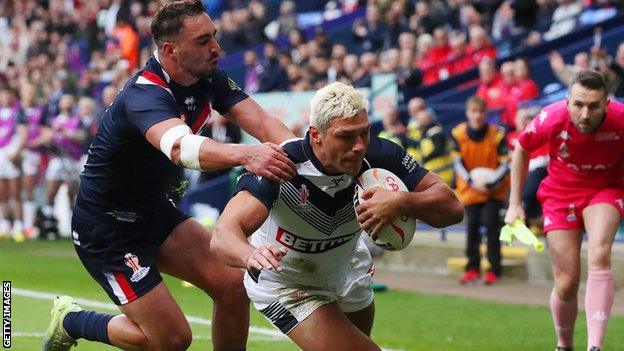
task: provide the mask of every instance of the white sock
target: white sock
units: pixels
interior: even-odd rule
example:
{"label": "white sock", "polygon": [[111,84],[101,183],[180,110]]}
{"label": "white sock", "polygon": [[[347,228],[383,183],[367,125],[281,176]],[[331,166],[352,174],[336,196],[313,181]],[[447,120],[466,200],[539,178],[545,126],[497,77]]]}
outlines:
{"label": "white sock", "polygon": [[23,203],[24,219],[24,226],[27,228],[33,228],[34,226],[35,211],[36,207],[34,201],[26,201]]}
{"label": "white sock", "polygon": [[13,231],[12,229],[13,234],[22,234],[23,230],[23,224],[21,220],[15,220],[13,223]]}
{"label": "white sock", "polygon": [[0,222],[0,233],[7,234],[10,232],[11,228],[11,223],[10,221],[6,219],[2,219]]}

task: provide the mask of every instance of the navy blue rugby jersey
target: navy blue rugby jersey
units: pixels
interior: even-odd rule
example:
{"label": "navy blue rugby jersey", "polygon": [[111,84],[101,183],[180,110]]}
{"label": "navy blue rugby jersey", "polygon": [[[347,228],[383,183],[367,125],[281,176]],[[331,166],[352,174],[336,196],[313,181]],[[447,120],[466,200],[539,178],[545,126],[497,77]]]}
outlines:
{"label": "navy blue rugby jersey", "polygon": [[170,80],[155,54],[148,61],[145,67],[125,84],[114,101],[105,111],[101,124],[89,149],[87,162],[80,178],[80,187],[76,204],[75,214],[82,218],[118,222],[133,222],[145,212],[151,212],[166,200],[167,195],[181,171],[159,150],[151,145],[145,137],[145,133],[152,126],[171,117],[180,118],[197,134],[209,120],[212,107],[222,114],[228,112],[234,105],[248,97],[224,71],[218,70],[190,86],[181,86]]}

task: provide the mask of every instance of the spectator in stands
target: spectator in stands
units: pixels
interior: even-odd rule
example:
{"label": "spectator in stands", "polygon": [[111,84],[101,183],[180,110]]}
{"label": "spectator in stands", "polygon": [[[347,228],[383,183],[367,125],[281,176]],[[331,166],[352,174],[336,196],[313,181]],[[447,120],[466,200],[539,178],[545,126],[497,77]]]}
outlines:
{"label": "spectator in stands", "polygon": [[360,88],[361,87],[371,87],[372,79],[372,75],[378,72],[378,67],[379,63],[376,54],[370,52],[366,52],[360,56],[360,66],[352,78],[353,86]]}
{"label": "spectator in stands", "polygon": [[432,62],[434,62],[437,67],[438,80],[444,80],[448,78],[450,74],[447,66],[443,65],[446,61],[448,57],[451,52],[451,48],[449,42],[449,38],[447,30],[443,27],[436,27],[433,32],[433,44],[430,49],[428,55],[428,59]]}
{"label": "spectator in stands", "polygon": [[282,36],[287,34],[293,29],[298,27],[296,8],[295,2],[290,0],[285,0],[280,3],[279,15],[277,19],[278,31],[278,35]]}
{"label": "spectator in stands", "polygon": [[431,34],[435,28],[442,24],[431,14],[430,7],[429,3],[425,1],[417,1],[414,6],[414,14],[410,17],[409,22],[409,29],[419,35],[426,33]]}
{"label": "spectator in stands", "polygon": [[133,71],[139,67],[139,58],[140,40],[139,36],[131,24],[130,20],[123,17],[118,17],[116,25],[112,33],[112,37],[115,41],[115,45],[118,47],[121,57],[128,62],[128,71]]}
{"label": "spectator in stands", "polygon": [[453,158],[451,154],[452,144],[448,139],[441,125],[436,119],[433,112],[429,109],[425,108],[416,113],[415,118],[416,123],[409,123],[407,131],[407,141],[404,145],[410,155],[416,159],[419,163],[429,170],[436,173],[447,185],[453,184]]}
{"label": "spectator in stands", "polygon": [[402,1],[392,1],[389,8],[386,12],[384,17],[385,21],[388,26],[388,35],[384,44],[384,49],[392,48],[396,48],[398,45],[398,41],[400,34],[408,30],[407,19],[405,12],[405,3]]}
{"label": "spectator in stands", "polygon": [[[501,80],[500,80],[497,88],[500,95],[499,101],[503,105],[499,107],[502,108],[500,119],[500,124],[508,130],[515,128],[515,115],[518,102],[513,95],[513,91],[517,84],[515,76],[515,65],[513,61],[506,61],[501,64],[500,72]],[[492,94],[493,90],[489,90],[488,93]],[[491,107],[495,109],[498,107]]]}
{"label": "spectator in stands", "polygon": [[398,49],[394,48],[382,52],[380,55],[380,73],[397,73],[399,68],[400,58],[400,53]]}
{"label": "spectator in stands", "polygon": [[436,114],[434,110],[427,106],[426,102],[423,98],[419,97],[412,97],[408,102],[407,107],[409,119],[408,124],[408,128],[418,128],[420,124],[419,119],[419,113],[423,111],[429,112],[433,118],[436,118]]}
{"label": "spectator in stands", "polygon": [[549,41],[555,39],[571,32],[577,27],[579,17],[583,9],[581,0],[557,0],[559,6],[554,11],[552,17],[552,23],[548,31],[543,34],[543,38]]}
{"label": "spectator in stands", "polygon": [[492,36],[495,41],[504,41],[509,39],[518,32],[518,30],[514,21],[514,13],[511,5],[513,1],[505,1],[499,6],[494,15],[492,26]]}
{"label": "spectator in stands", "polygon": [[301,63],[302,59],[299,54],[299,50],[298,49],[300,45],[305,44],[306,40],[303,32],[298,28],[294,28],[289,31],[288,36],[288,49],[287,49],[290,53],[293,59],[297,63]]}
{"label": "spectator in stands", "polygon": [[474,63],[471,56],[467,55],[467,46],[465,33],[457,33],[449,37],[449,42],[451,50],[446,58],[446,69],[450,75],[458,74],[466,71],[474,67]]}
{"label": "spectator in stands", "polygon": [[429,34],[422,34],[418,37],[417,44],[417,48],[415,60],[415,65],[423,74],[423,84],[427,85],[435,83],[439,81],[439,71],[440,67],[437,62],[432,59],[430,52],[433,46],[434,42],[433,36]]}
{"label": "spectator in stands", "polygon": [[258,57],[255,51],[251,50],[247,50],[244,55],[244,60],[246,72],[245,73],[245,78],[244,91],[250,95],[258,91],[260,83],[259,77],[260,77],[263,68],[259,61]]}
{"label": "spectator in stands", "polygon": [[496,68],[496,64],[494,60],[489,58],[484,58],[478,65],[480,83],[475,94],[485,101],[488,110],[505,108],[506,96],[503,88],[502,78]]}
{"label": "spectator in stands", "polygon": [[404,32],[399,35],[398,42],[398,46],[400,50],[407,50],[413,52],[415,52],[416,48],[416,41],[417,43],[416,36],[411,32]]}
{"label": "spectator in stands", "polygon": [[569,86],[575,75],[582,70],[588,70],[590,67],[590,58],[588,52],[579,52],[574,57],[574,63],[571,65],[565,63],[562,56],[556,51],[552,51],[550,55],[550,65],[552,70],[555,75],[564,86]]}
{"label": "spectator in stands", "polygon": [[530,74],[530,67],[528,61],[523,58],[517,58],[514,62],[514,74],[516,83],[511,93],[518,102],[522,102],[536,98],[540,93],[539,87],[535,81],[532,78]]}
{"label": "spectator in stands", "polygon": [[264,50],[264,59],[262,63],[262,71],[259,77],[260,83],[257,91],[261,92],[282,91],[287,89],[288,85],[288,79],[285,71],[279,64],[277,46],[274,42],[265,43]]}
{"label": "spectator in stands", "polygon": [[400,120],[398,110],[395,106],[387,109],[382,115],[383,130],[377,135],[381,138],[389,140],[402,147],[404,147],[404,141],[406,137],[406,128]]}
{"label": "spectator in stands", "polygon": [[[479,97],[474,96],[469,98],[466,104],[466,110],[467,122],[462,123],[452,130],[452,134],[455,144],[455,178],[457,186],[456,193],[465,206],[467,225],[467,240],[466,253],[468,258],[465,273],[460,280],[461,284],[475,283],[481,279],[480,265],[481,257],[479,249],[481,242],[480,226],[485,226],[487,233],[487,254],[491,267],[485,275],[484,283],[488,285],[497,283],[502,272],[499,235],[502,224],[499,213],[508,194],[508,156],[505,138],[505,133],[503,129],[486,121],[486,102]],[[492,174],[489,179],[473,178],[473,170],[479,168],[488,168]]]}
{"label": "spectator in stands", "polygon": [[492,44],[484,28],[480,26],[472,26],[469,31],[469,39],[470,41],[466,49],[466,53],[470,56],[475,64],[480,64],[483,58],[496,59],[497,55],[496,48]]}
{"label": "spectator in stands", "polygon": [[344,57],[343,63],[343,67],[346,78],[350,81],[354,81],[356,76],[360,75],[359,61],[358,56],[354,54],[349,54]]}
{"label": "spectator in stands", "polygon": [[379,11],[376,6],[369,5],[366,10],[366,16],[364,21],[357,19],[353,24],[352,32],[354,40],[359,43],[361,51],[370,52],[377,52],[383,48],[386,39],[389,34],[389,30],[386,24],[382,20],[381,22]]}
{"label": "spectator in stands", "polygon": [[611,79],[614,83],[612,92],[616,98],[624,98],[624,42],[619,44],[616,54],[614,58],[609,67],[610,71],[609,75]]}

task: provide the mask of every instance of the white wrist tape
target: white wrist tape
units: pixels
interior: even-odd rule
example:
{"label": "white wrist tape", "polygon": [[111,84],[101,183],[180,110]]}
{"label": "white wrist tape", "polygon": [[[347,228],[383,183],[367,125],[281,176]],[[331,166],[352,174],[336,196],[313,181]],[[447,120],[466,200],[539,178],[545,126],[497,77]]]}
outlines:
{"label": "white wrist tape", "polygon": [[180,147],[180,161],[182,165],[186,168],[198,170],[202,170],[200,163],[199,156],[201,145],[207,138],[205,137],[192,134],[187,134],[182,137]]}
{"label": "white wrist tape", "polygon": [[160,143],[160,149],[171,161],[172,157],[171,153],[174,143],[180,138],[184,136],[192,133],[191,129],[185,124],[181,124],[171,128],[165,132],[161,138]]}

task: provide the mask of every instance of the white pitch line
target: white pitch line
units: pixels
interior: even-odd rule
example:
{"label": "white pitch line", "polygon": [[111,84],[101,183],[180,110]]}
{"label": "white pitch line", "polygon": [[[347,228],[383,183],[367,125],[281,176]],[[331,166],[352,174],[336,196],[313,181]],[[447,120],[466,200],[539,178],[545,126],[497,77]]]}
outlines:
{"label": "white pitch line", "polygon": [[[33,338],[41,338],[46,334],[42,332],[21,332],[12,332],[11,335],[12,337]],[[274,337],[262,336],[256,336],[250,339],[256,341],[273,341],[278,340]],[[211,336],[205,335],[193,335],[193,340],[211,340]]]}
{"label": "white pitch line", "polygon": [[[27,297],[46,300],[53,300],[64,294],[56,294],[12,287],[12,293],[19,296]],[[88,299],[80,298],[74,298],[76,302],[83,306],[91,307],[115,311],[119,311],[116,305]],[[282,340],[288,338],[283,334],[275,330],[266,328],[250,326],[248,330],[252,333],[263,335],[276,340]],[[211,320],[193,316],[187,316],[186,319],[191,323],[210,326],[211,324]],[[399,350],[383,348],[384,351],[403,351]],[[30,333],[34,335],[39,333]],[[254,340],[258,340],[255,337]]]}
{"label": "white pitch line", "polygon": [[[45,300],[54,300],[57,296],[64,295],[62,294],[58,294],[36,291],[12,287],[12,291],[15,295]],[[77,303],[83,306],[114,311],[118,311],[118,307],[114,304],[101,302],[93,300],[81,298],[74,298]],[[276,339],[286,339],[287,337],[282,333],[276,330],[266,328],[250,326],[249,331],[253,333],[272,337]],[[209,326],[211,325],[211,321],[212,320],[194,316],[186,316],[187,320],[191,323]]]}

